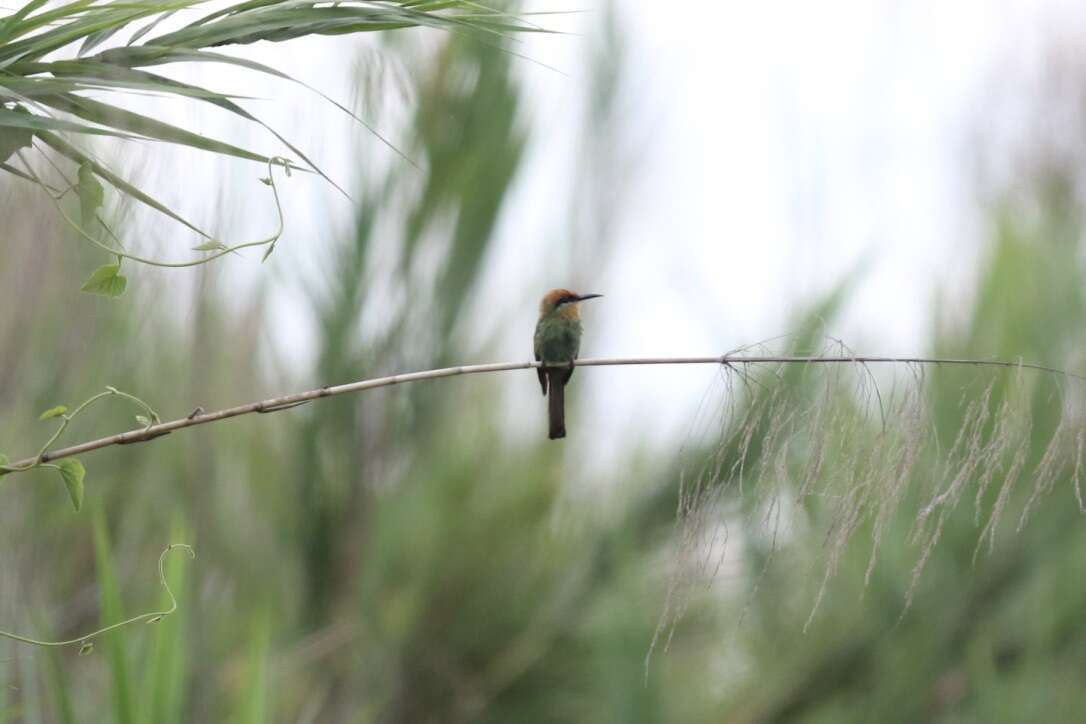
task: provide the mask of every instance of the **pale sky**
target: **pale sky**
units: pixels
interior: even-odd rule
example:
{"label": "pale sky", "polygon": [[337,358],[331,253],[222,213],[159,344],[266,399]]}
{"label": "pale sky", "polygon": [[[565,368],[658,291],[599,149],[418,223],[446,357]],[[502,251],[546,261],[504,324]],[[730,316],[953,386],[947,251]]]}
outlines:
{"label": "pale sky", "polygon": [[[864,353],[924,353],[935,289],[967,293],[971,266],[984,239],[970,180],[976,132],[993,95],[1023,93],[1040,64],[1047,36],[1082,30],[1086,11],[1072,2],[957,0],[663,3],[651,0],[617,1],[627,59],[622,99],[625,127],[613,144],[633,161],[612,233],[617,263],[605,269],[570,269],[577,259],[554,251],[554,240],[569,231],[566,207],[577,157],[586,60],[601,14],[597,0],[582,0],[577,15],[544,17],[540,21],[571,34],[527,36],[516,50],[529,58],[517,67],[527,87],[532,142],[503,215],[480,311],[480,339],[497,332],[504,341],[493,356],[503,359],[528,358],[537,298],[550,286],[583,286],[607,296],[586,310],[584,356],[714,355],[783,333],[790,315],[865,260],[863,281],[841,322],[828,329]],[[323,239],[349,227],[353,207],[329,186],[313,178],[284,181],[287,232],[276,254],[263,266],[255,255],[219,262],[241,290],[257,275],[275,274],[285,285],[272,301],[284,356],[305,359],[311,335],[291,296],[319,277]],[[308,152],[337,179],[350,184],[362,148],[368,163],[398,162],[351,119],[301,88],[221,67],[207,66],[177,70],[174,77],[267,98],[249,107]],[[715,375],[712,369],[639,368],[579,373],[575,390],[590,403],[577,415],[613,441],[638,428],[678,433]],[[199,153],[157,148],[171,172],[147,179],[153,191],[198,217],[219,219],[229,242],[263,235],[275,222],[266,189],[255,181],[264,171],[246,163],[224,165]],[[352,100],[355,62],[373,63],[373,44],[350,38],[308,38],[281,47],[262,44],[228,50],[278,66],[340,100]],[[178,119],[245,145],[255,144],[247,128],[192,104],[178,104]],[[537,405],[541,433],[544,418],[533,379],[509,378],[513,406]],[[154,219],[145,219],[148,233],[182,236]],[[537,0],[534,9],[568,9],[572,4]],[[279,152],[271,139],[259,141],[258,151]]]}
{"label": "pale sky", "polygon": [[[871,355],[926,353],[936,289],[960,299],[970,289],[972,268],[986,238],[972,183],[977,135],[993,104],[1004,110],[1029,101],[1030,82],[1040,70],[1049,37],[1081,34],[1086,9],[1075,3],[961,1],[711,2],[676,4],[633,0],[619,2],[631,61],[627,76],[633,136],[646,140],[641,165],[617,230],[621,262],[600,281],[607,297],[588,313],[586,325],[593,328],[585,353],[603,356],[713,354],[782,334],[790,314],[864,262],[865,273],[843,319],[827,331]],[[584,415],[614,421],[609,430],[616,439],[631,425],[658,426],[679,434],[715,374],[710,370],[642,368],[596,375],[591,386],[593,405]],[[576,92],[569,80],[527,65],[547,150],[535,160],[541,170],[521,181],[545,198],[547,161],[567,123],[553,113]],[[576,74],[578,43],[545,38],[532,38],[530,56]],[[526,227],[537,246],[546,244],[546,211],[527,201],[528,221],[509,219],[510,235]],[[517,326],[528,326],[533,310],[525,309]]]}

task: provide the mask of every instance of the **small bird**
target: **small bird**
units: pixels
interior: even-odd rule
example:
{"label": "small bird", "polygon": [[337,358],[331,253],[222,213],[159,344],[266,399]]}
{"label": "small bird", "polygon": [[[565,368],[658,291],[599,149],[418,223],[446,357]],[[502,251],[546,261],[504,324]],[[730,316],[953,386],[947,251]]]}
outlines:
{"label": "small bird", "polygon": [[604,296],[600,294],[580,294],[564,289],[553,289],[544,296],[540,305],[540,314],[534,336],[534,351],[536,360],[546,363],[568,363],[568,367],[538,367],[537,371],[543,394],[547,397],[549,389],[549,439],[565,438],[564,407],[564,388],[573,373],[573,362],[578,356],[582,332],[579,303],[586,300]]}

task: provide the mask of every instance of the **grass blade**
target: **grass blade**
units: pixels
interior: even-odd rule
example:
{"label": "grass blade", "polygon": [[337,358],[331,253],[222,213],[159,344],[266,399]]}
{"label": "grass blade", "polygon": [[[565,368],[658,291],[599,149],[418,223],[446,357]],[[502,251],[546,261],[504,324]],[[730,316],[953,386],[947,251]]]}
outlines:
{"label": "grass blade", "polygon": [[[106,520],[101,508],[97,508],[93,517],[93,528],[96,570],[100,594],[100,619],[102,627],[118,623],[124,619],[120,591],[112,558]],[[131,724],[135,721],[130,677],[125,642],[126,631],[119,630],[102,635],[102,642],[107,651],[111,669],[116,719],[119,724]]]}
{"label": "grass blade", "polygon": [[145,71],[108,63],[85,61],[66,61],[44,64],[35,64],[35,72],[50,72],[68,78],[67,73],[78,72],[88,74],[84,80],[98,81],[124,87],[196,98],[210,103],[263,127],[318,174],[347,197],[346,192],[321,169],[300,149],[264,122],[234,102],[231,97]]}
{"label": "grass blade", "polygon": [[238,714],[236,721],[240,724],[260,724],[268,720],[269,700],[269,664],[268,659],[270,644],[270,628],[269,615],[263,611],[253,620],[249,649],[249,659],[247,667],[245,693],[238,703]]}
{"label": "grass blade", "polygon": [[136,31],[130,38],[127,45],[133,45],[162,22],[174,15],[177,10],[164,13],[154,20]]}
{"label": "grass blade", "polygon": [[21,22],[33,12],[46,4],[47,0],[31,0],[13,14],[7,17],[0,26],[0,44],[4,43],[14,35],[15,30]]}
{"label": "grass blade", "polygon": [[272,67],[258,62],[210,51],[154,46],[140,46],[131,48],[115,49],[101,53],[93,58],[103,62],[130,67],[138,67],[179,62],[208,62],[229,64],[263,73],[295,83],[318,95],[351,117],[376,137],[387,147],[414,167],[418,168],[417,164],[379,132],[370,124],[346,107],[312,86]]}
{"label": "grass blade", "polygon": [[105,103],[69,93],[43,96],[37,100],[42,103],[92,122],[117,128],[158,140],[178,144],[266,164],[271,161],[269,157],[246,150],[233,145],[197,134],[159,120]]}
{"label": "grass blade", "polygon": [[0,127],[22,128],[37,131],[64,131],[96,135],[103,135],[135,140],[145,140],[138,136],[108,129],[44,116],[9,110],[0,106]]}
{"label": "grass blade", "polygon": [[[187,562],[177,557],[169,557],[165,564],[166,578],[179,603],[177,612],[154,625],[149,664],[149,686],[145,687],[141,720],[158,724],[179,724],[184,709],[183,698],[186,685],[187,660],[184,636],[187,575]],[[182,517],[178,513],[172,526],[171,541],[183,541],[191,538]],[[168,608],[171,602],[164,590],[160,596],[162,610]]]}

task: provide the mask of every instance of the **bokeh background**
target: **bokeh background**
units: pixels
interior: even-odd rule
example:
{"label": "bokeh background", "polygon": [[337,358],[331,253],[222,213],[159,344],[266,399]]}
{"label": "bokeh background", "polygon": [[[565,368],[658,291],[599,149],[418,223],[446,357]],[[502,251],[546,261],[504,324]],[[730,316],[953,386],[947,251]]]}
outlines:
{"label": "bokeh background", "polygon": [[[311,155],[352,193],[348,200],[317,178],[283,179],[286,235],[266,263],[247,253],[192,270],[128,268],[129,292],[114,302],[78,292],[79,283],[102,259],[65,230],[40,192],[12,178],[0,178],[0,449],[13,458],[31,453],[50,430],[37,413],[113,386],[138,394],[169,418],[327,384],[453,364],[528,358],[538,296],[554,285],[607,294],[586,310],[586,356],[717,354],[774,338],[778,350],[816,353],[838,338],[859,352],[1010,358],[1085,371],[1083,261],[1086,11],[1064,2],[964,3],[674,4],[582,2],[577,13],[534,18],[563,33],[481,39],[429,29],[246,46],[238,53],[277,66],[358,110],[415,165],[305,88],[219,69],[178,68],[176,77],[258,97],[262,118]],[[805,400],[824,388],[818,371],[772,373],[740,384],[719,368],[580,369],[569,390],[569,439],[546,441],[543,404],[530,371],[400,386],[180,432],[148,444],[90,453],[85,510],[74,514],[59,481],[43,471],[0,479],[0,628],[41,638],[70,638],[164,603],[155,560],[169,542],[193,544],[197,560],[167,559],[180,610],[165,620],[99,637],[90,656],[0,641],[0,722],[664,722],[1075,721],[1086,708],[1083,559],[1086,525],[1075,497],[1073,448],[1039,502],[1024,484],[997,501],[1009,465],[993,461],[991,487],[949,511],[937,545],[928,550],[913,537],[925,489],[946,483],[938,448],[883,528],[880,560],[866,583],[876,509],[866,510],[842,552],[831,546],[835,510],[788,487],[811,462],[800,443],[786,459],[759,457],[773,424],[754,424],[744,464],[775,477],[772,497],[726,486],[715,464],[737,457],[722,429],[765,413],[764,394]],[[177,148],[96,145],[152,191],[229,241],[261,236],[275,220],[257,168]],[[991,381],[989,404],[1021,394],[1027,471],[1040,463],[1078,382],[937,368],[917,382],[934,437],[951,449],[971,399]],[[109,210],[128,243],[168,257],[192,246],[183,229],[113,198]],[[199,106],[170,111],[216,135],[279,153],[273,141]],[[71,442],[132,426],[132,409],[110,402],[73,424]],[[863,488],[845,459],[826,460],[819,490],[825,501]],[[872,438],[887,424],[841,390],[849,434]],[[716,491],[692,528],[679,491],[694,477]],[[758,506],[774,496],[791,502],[783,528],[768,528]],[[976,557],[985,519],[998,504],[1006,523]],[[163,99],[134,97],[130,107],[145,110]]]}

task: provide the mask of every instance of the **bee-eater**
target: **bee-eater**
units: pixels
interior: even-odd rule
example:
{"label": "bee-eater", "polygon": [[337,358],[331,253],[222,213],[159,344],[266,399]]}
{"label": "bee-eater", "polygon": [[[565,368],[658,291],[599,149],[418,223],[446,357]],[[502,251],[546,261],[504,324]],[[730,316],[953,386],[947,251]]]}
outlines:
{"label": "bee-eater", "polygon": [[539,367],[537,371],[543,394],[547,396],[549,390],[549,439],[565,438],[564,409],[564,388],[573,373],[573,362],[578,356],[582,332],[579,303],[585,300],[601,297],[601,294],[580,294],[564,289],[553,289],[544,296],[540,305],[540,313],[534,336],[534,351],[536,360],[546,363],[569,363],[567,367]]}

